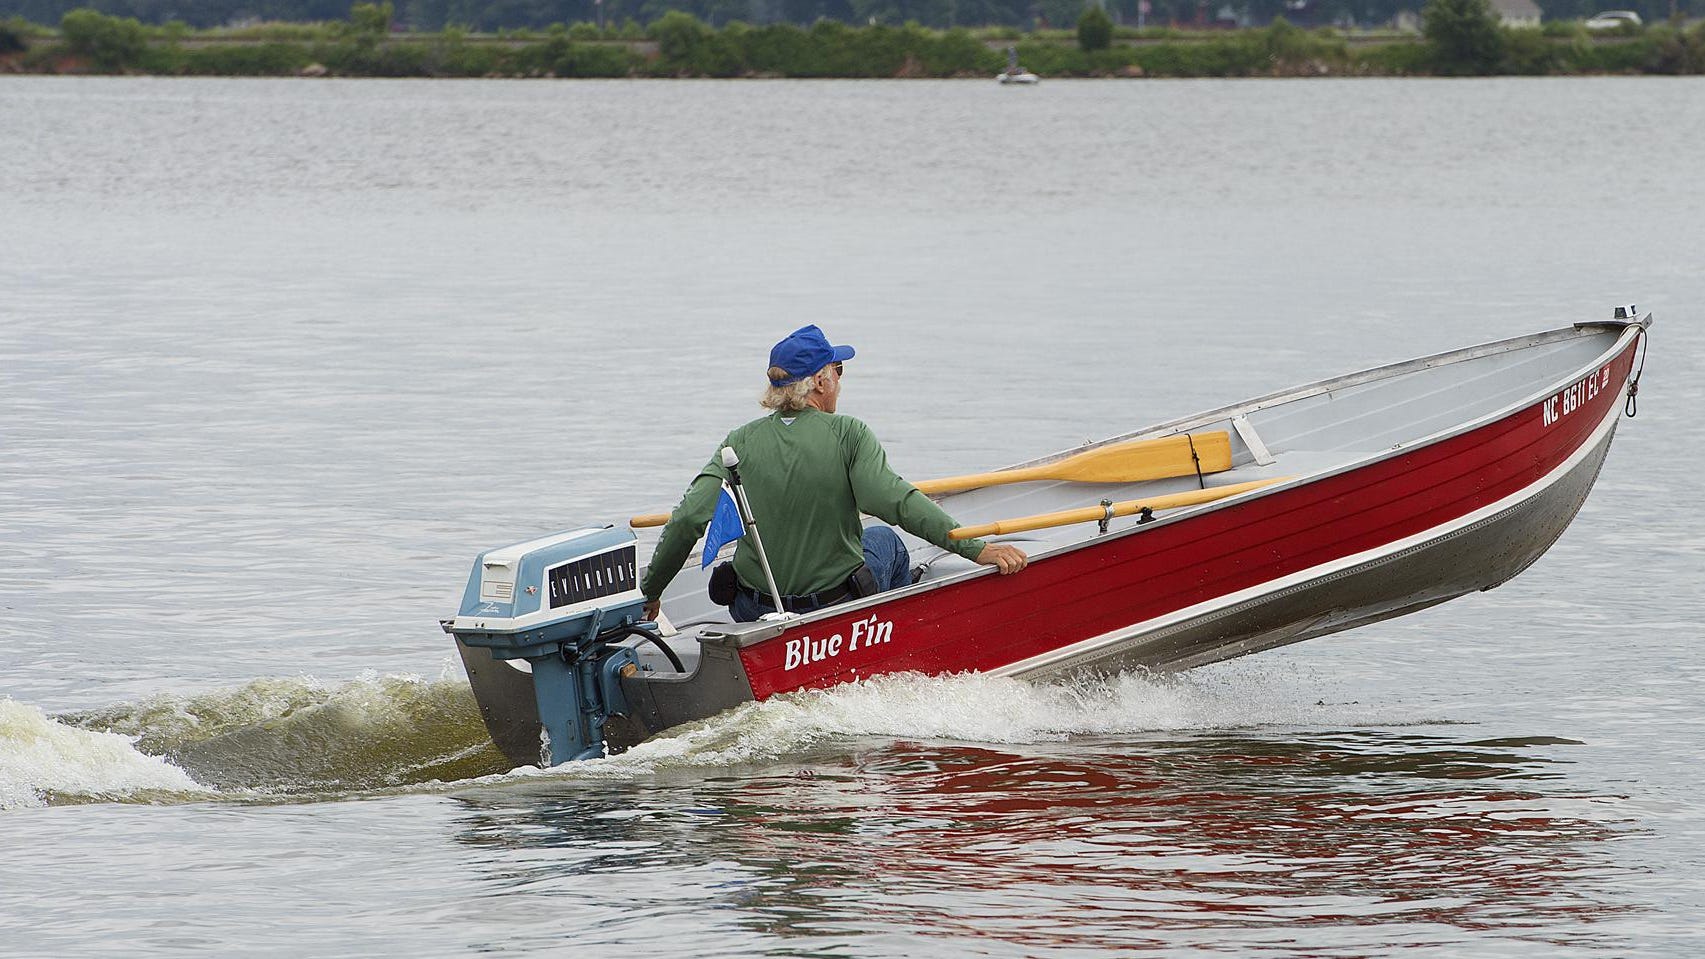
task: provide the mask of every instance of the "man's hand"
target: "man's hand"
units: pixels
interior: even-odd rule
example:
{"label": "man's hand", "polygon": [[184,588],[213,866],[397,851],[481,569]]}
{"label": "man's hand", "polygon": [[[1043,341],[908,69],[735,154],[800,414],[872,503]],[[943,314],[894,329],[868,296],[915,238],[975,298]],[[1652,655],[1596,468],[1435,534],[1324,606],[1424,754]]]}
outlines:
{"label": "man's hand", "polygon": [[660,614],[660,600],[647,600],[644,609],[643,615],[645,620],[652,621],[656,621]]}
{"label": "man's hand", "polygon": [[976,558],[976,563],[998,567],[1000,574],[1005,575],[1015,573],[1025,568],[1027,564],[1027,554],[1016,547],[1005,544],[986,544]]}

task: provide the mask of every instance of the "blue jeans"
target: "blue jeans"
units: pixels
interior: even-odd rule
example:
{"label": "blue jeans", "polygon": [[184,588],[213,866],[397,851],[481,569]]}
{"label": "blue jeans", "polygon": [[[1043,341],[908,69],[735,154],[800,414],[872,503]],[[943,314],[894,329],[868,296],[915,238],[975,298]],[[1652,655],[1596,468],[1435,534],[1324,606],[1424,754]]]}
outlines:
{"label": "blue jeans", "polygon": [[[880,592],[910,585],[909,552],[895,531],[890,527],[878,525],[865,528],[860,540],[865,564],[873,575]],[[762,614],[772,611],[768,601],[761,603],[742,588],[729,608],[735,621],[749,622],[757,620]],[[810,612],[823,606],[804,602],[796,608],[796,612]],[[836,588],[841,584],[834,584],[826,589]],[[849,595],[839,602],[854,598]]]}

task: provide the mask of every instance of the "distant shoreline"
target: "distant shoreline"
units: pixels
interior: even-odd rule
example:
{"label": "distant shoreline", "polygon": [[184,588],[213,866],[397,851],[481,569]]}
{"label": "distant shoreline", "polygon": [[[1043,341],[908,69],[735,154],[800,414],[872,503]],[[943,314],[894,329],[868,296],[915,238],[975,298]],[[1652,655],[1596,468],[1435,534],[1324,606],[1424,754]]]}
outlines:
{"label": "distant shoreline", "polygon": [[477,34],[454,28],[434,33],[394,33],[385,22],[278,23],[197,31],[180,24],[151,28],[135,21],[78,9],[55,30],[15,20],[0,21],[0,74],[309,77],[573,78],[992,78],[1006,68],[1009,46],[1025,68],[1044,78],[1379,77],[1473,75],[1665,75],[1705,73],[1705,23],[1681,27],[1661,25],[1602,36],[1570,21],[1529,28],[1497,28],[1502,44],[1479,62],[1452,61],[1419,35],[1394,31],[1305,30],[1280,20],[1268,27],[1233,30],[1116,29],[1103,49],[1082,50],[1075,31],[935,30],[914,25],[855,27],[827,20],[805,28],[786,24],[708,26],[686,14],[671,13],[642,28],[632,22],[602,30],[590,24],[558,25],[547,30]]}

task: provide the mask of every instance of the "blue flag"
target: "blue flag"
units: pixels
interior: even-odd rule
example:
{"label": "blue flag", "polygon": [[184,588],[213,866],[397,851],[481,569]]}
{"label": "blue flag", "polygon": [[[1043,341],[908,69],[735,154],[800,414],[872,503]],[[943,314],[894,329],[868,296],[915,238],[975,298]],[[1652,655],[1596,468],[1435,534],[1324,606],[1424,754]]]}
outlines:
{"label": "blue flag", "polygon": [[715,511],[705,533],[705,541],[701,561],[701,569],[710,565],[724,545],[738,539],[744,535],[744,526],[732,493],[728,485],[724,482]]}

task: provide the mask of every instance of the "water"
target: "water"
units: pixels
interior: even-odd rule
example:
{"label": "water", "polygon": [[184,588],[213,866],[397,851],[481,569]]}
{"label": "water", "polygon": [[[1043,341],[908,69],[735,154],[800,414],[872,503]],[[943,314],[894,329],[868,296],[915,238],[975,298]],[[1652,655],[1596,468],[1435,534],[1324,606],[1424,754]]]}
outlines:
{"label": "water", "polygon": [[[467,951],[902,956],[1225,952],[1234,955],[1694,955],[1705,940],[1705,807],[1697,797],[1705,531],[1702,463],[1705,84],[1695,79],[1046,83],[1028,91],[975,82],[537,83],[8,78],[0,88],[0,849],[0,954],[459,954]],[[1625,301],[1657,313],[1639,418],[1625,422],[1594,495],[1557,548],[1514,583],[1415,616],[1169,679],[1126,676],[1072,686],[913,676],[753,705],[576,770],[511,772],[489,746],[436,618],[450,612],[477,550],[552,529],[667,507],[725,429],[749,417],[768,343],[806,321],[855,346],[842,408],[874,425],[900,471],[919,478],[988,468],[1320,376],[1603,315]]]}

